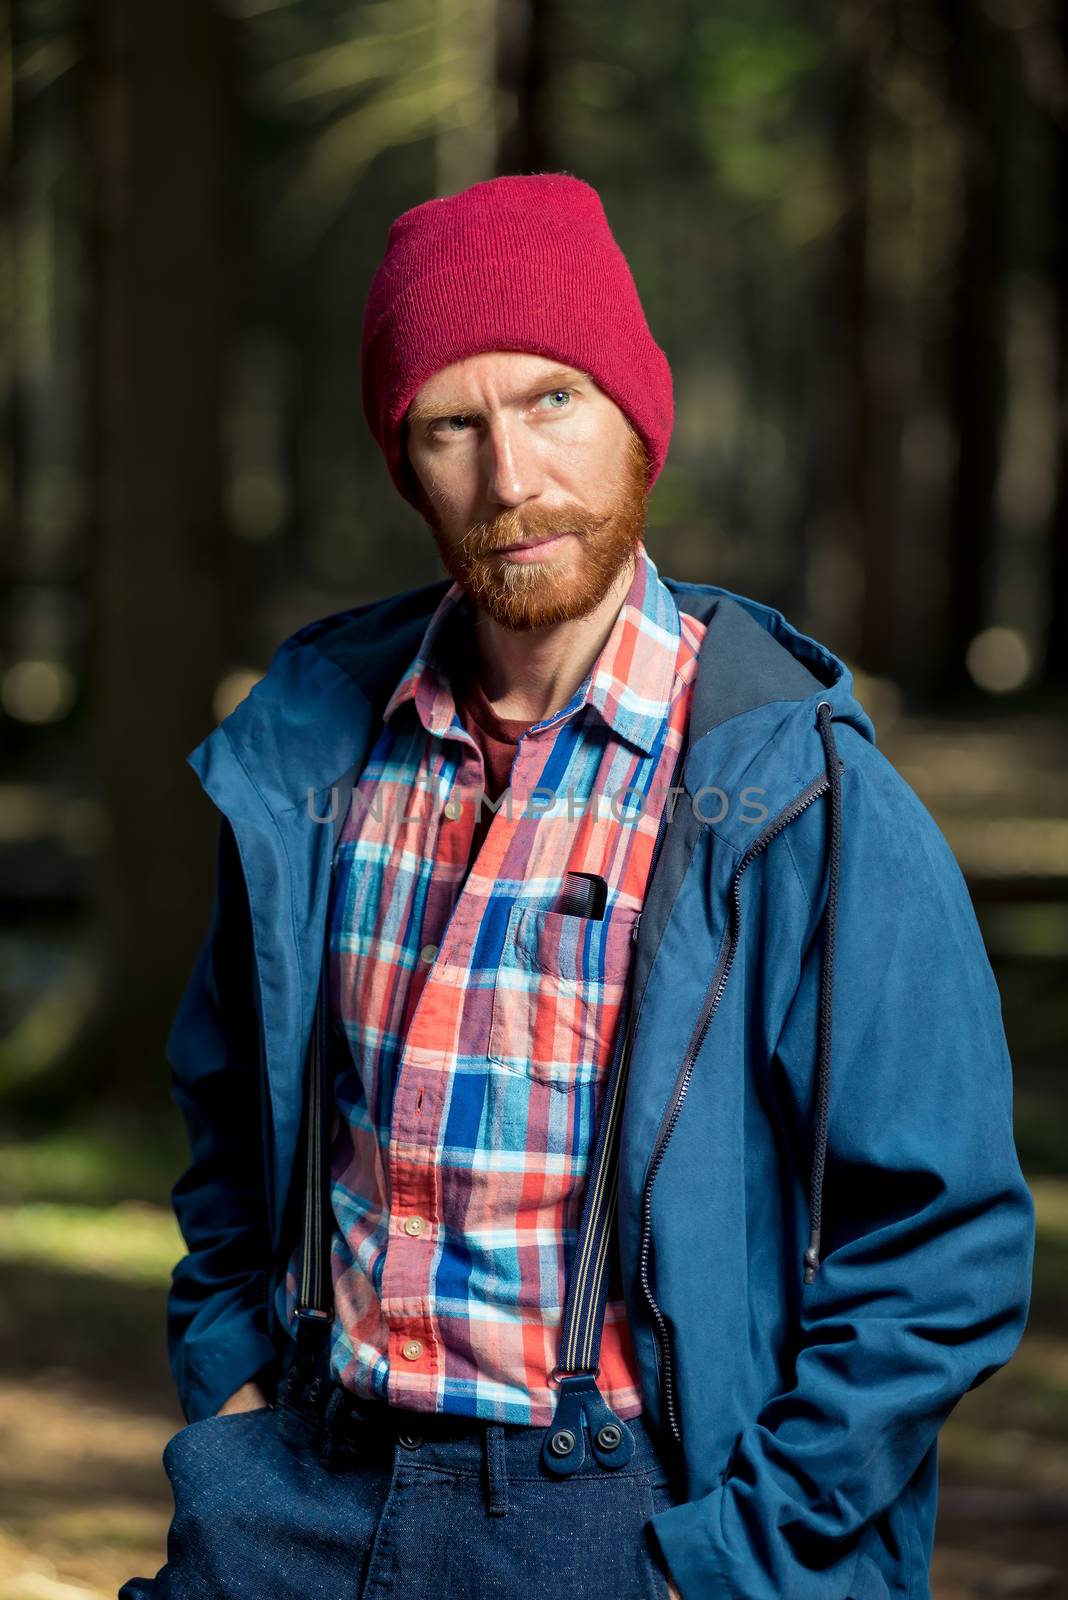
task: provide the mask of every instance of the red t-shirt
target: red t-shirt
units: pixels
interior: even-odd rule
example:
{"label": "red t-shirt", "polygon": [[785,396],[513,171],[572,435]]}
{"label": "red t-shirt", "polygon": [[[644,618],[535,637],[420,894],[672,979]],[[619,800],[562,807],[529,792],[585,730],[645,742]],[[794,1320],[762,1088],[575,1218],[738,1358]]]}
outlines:
{"label": "red t-shirt", "polygon": [[[502,719],[497,715],[472,670],[456,691],[457,710],[465,728],[477,742],[482,753],[485,771],[485,786],[488,798],[495,802],[507,788],[519,738],[533,723],[527,719]],[[476,817],[467,869],[473,864],[495,814],[488,806],[484,806]],[[477,798],[464,796],[464,804],[477,804]]]}

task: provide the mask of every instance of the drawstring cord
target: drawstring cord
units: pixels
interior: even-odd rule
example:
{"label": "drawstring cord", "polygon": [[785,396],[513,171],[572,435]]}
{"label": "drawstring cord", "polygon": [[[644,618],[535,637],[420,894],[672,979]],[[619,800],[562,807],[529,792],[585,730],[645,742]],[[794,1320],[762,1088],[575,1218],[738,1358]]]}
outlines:
{"label": "drawstring cord", "polygon": [[832,1008],[836,922],[838,902],[841,834],[841,788],[838,756],[832,729],[832,708],[829,702],[821,700],[816,709],[818,726],[824,749],[826,769],[830,787],[830,861],[828,894],[824,917],[824,932],[818,1010],[817,1109],[809,1205],[810,1223],[809,1243],[804,1255],[804,1283],[813,1282],[820,1265],[820,1247],[822,1216],[822,1195],[825,1169],[832,1046]]}

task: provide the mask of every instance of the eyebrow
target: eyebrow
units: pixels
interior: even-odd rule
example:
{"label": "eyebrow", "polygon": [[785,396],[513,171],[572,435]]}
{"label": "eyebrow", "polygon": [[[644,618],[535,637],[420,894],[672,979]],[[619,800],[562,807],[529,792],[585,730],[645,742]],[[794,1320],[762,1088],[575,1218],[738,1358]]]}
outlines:
{"label": "eyebrow", "polygon": [[[519,400],[529,399],[562,387],[569,387],[578,382],[589,382],[589,375],[577,369],[560,367],[552,370],[535,384],[510,397],[506,404],[512,404]],[[412,402],[406,414],[406,420],[411,423],[472,414],[472,408],[463,402]]]}

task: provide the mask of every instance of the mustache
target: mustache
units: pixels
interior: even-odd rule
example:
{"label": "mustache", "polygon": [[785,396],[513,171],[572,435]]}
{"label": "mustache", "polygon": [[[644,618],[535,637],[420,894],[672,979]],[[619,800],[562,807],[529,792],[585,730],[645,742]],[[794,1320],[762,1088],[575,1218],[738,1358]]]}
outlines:
{"label": "mustache", "polygon": [[573,533],[582,538],[594,534],[610,520],[610,515],[598,516],[577,510],[564,511],[532,510],[521,514],[517,511],[507,511],[488,521],[471,525],[458,542],[467,558],[478,558],[523,542],[535,539],[542,540],[565,533]]}

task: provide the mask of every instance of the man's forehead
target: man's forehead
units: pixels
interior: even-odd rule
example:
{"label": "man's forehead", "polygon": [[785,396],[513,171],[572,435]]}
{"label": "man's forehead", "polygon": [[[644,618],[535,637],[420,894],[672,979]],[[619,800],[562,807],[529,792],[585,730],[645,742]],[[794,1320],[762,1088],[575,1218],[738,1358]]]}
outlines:
{"label": "man's forehead", "polygon": [[407,421],[419,420],[424,417],[459,413],[471,406],[480,389],[480,381],[491,375],[503,403],[522,400],[535,391],[593,382],[588,373],[579,368],[535,355],[518,352],[493,352],[484,357],[469,358],[441,370],[426,382],[413,399],[406,413]]}

